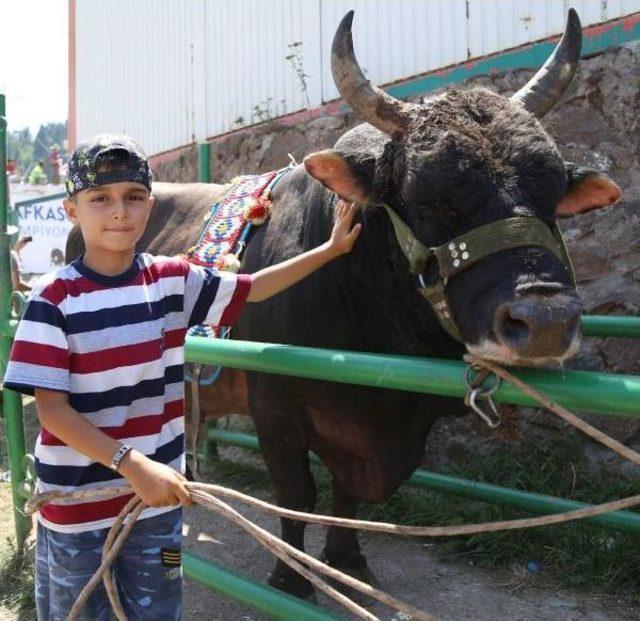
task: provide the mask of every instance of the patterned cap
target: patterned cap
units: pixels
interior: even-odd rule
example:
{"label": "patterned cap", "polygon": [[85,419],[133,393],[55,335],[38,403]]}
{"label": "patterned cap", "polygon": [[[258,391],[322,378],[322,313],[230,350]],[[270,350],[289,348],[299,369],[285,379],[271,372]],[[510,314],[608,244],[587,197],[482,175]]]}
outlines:
{"label": "patterned cap", "polygon": [[[69,159],[65,184],[67,193],[70,197],[82,191],[98,187],[106,184],[126,181],[139,182],[151,191],[152,175],[146,155],[140,146],[129,137],[122,135],[100,134],[89,141],[77,144]],[[111,161],[111,155],[115,157],[117,162],[124,164],[124,168],[97,173],[96,169],[102,161]]]}

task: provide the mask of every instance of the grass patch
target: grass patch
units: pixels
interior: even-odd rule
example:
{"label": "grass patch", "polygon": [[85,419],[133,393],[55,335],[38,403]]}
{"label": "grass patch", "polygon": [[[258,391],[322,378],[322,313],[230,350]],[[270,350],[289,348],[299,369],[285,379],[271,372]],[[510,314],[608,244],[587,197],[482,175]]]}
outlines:
{"label": "grass patch", "polygon": [[[632,594],[639,602],[638,588],[640,584],[640,536],[573,522],[568,524],[515,531],[433,540],[440,544],[437,549],[446,556],[471,561],[475,564],[501,568],[522,567],[533,561],[540,567],[538,574],[542,581],[558,586],[590,590],[602,594]],[[640,493],[640,482],[627,482],[591,470],[585,460],[582,441],[570,436],[559,441],[543,440],[532,446],[524,456],[501,451],[479,458],[474,456],[450,473],[457,476],[523,490],[595,504]],[[363,519],[418,525],[449,525],[511,519],[530,515],[520,510],[405,486],[384,503],[360,506],[359,516]],[[263,468],[221,460],[209,467],[211,481],[245,490],[269,488],[270,484]],[[331,510],[331,479],[325,468],[313,467],[318,489],[317,511],[325,513]]]}
{"label": "grass patch", "polygon": [[[16,549],[12,495],[10,484],[6,483],[0,483],[0,619],[5,620],[24,621],[36,618],[33,590],[33,568],[25,556]],[[24,398],[23,421],[25,428],[27,451],[31,450],[33,446],[38,427],[33,398]],[[0,471],[8,469],[4,421],[0,420]]]}
{"label": "grass patch", "polygon": [[[636,593],[640,584],[640,536],[591,526],[578,522],[516,531],[479,534],[468,537],[457,537],[446,540],[441,549],[455,557],[471,560],[478,564],[499,567],[522,566],[533,561],[540,567],[541,575],[556,584],[573,588],[588,588],[604,593]],[[455,475],[471,479],[588,503],[596,504],[640,493],[640,482],[630,483],[590,471],[583,457],[584,452],[580,441],[569,439],[561,443],[544,440],[525,456],[499,452],[478,460],[471,460],[455,470]],[[393,521],[412,524],[457,524],[512,519],[531,515],[517,509],[442,494],[403,489],[386,503],[366,508],[362,513],[367,519]]]}
{"label": "grass patch", "polygon": [[35,608],[33,593],[33,569],[23,554],[18,551],[13,540],[8,540],[7,545],[0,556],[0,605],[17,613],[26,613],[33,612]]}
{"label": "grass patch", "polygon": [[19,619],[34,618],[33,581],[33,569],[22,554],[17,551],[15,540],[13,514],[11,489],[9,484],[3,482],[0,486],[0,619],[9,611]]}

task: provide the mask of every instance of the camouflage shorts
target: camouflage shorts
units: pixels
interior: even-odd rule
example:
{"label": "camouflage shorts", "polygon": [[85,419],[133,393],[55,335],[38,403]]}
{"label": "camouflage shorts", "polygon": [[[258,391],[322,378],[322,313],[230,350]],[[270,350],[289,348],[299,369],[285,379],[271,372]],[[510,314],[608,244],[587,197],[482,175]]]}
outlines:
{"label": "camouflage shorts", "polygon": [[[123,607],[129,619],[177,620],[181,615],[182,580],[181,565],[182,509],[139,521],[132,530],[114,566],[114,575]],[[81,590],[100,564],[107,529],[70,534],[56,532],[38,524],[36,551],[35,592],[38,621],[64,621]],[[83,609],[80,618],[95,621],[110,620],[113,616],[103,583],[99,583]]]}

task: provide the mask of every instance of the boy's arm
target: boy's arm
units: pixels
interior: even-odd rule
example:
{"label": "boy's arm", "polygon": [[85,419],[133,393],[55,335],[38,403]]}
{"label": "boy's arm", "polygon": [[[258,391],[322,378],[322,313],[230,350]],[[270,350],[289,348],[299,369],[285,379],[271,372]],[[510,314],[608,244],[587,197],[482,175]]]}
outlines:
{"label": "boy's arm", "polygon": [[357,208],[355,203],[349,204],[339,200],[335,209],[335,221],[331,237],[328,241],[313,249],[298,256],[261,270],[252,275],[251,289],[247,298],[248,302],[260,302],[282,291],[303,279],[333,259],[343,254],[350,252],[361,231],[361,224],[351,227]]}
{"label": "boy's arm", "polygon": [[[122,444],[106,434],[71,407],[66,393],[35,388],[35,396],[38,416],[43,427],[67,445],[108,467],[114,455]],[[185,478],[170,467],[152,460],[134,449],[126,454],[117,471],[124,476],[141,499],[149,506],[164,506],[182,504],[191,505],[190,497],[184,485]]]}

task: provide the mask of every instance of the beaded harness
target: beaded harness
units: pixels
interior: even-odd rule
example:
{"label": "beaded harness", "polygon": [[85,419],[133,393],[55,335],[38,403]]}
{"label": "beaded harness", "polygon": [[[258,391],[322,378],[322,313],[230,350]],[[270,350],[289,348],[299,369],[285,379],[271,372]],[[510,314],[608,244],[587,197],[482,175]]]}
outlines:
{"label": "beaded harness", "polygon": [[[211,208],[206,217],[206,224],[197,243],[183,255],[192,264],[226,271],[239,272],[242,254],[246,246],[248,237],[253,227],[264,223],[270,214],[271,204],[270,195],[276,185],[294,166],[293,162],[288,167],[258,175],[246,175],[237,177],[232,180],[231,185]],[[193,373],[193,366],[188,363],[185,367],[185,380],[192,381],[199,375],[199,384],[208,385],[216,381],[221,371],[220,366],[200,365],[197,374]],[[230,338],[230,327],[201,324],[188,329],[187,335],[221,338]]]}

